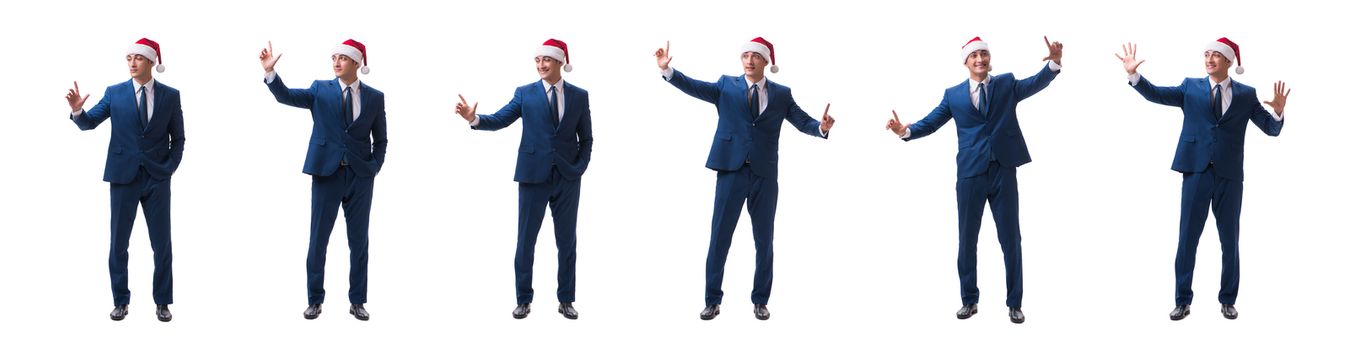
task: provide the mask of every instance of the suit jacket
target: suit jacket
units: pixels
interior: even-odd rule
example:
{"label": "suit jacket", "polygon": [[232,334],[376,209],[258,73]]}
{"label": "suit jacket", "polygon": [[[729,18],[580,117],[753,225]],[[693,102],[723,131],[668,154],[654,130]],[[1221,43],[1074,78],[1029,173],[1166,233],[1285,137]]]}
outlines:
{"label": "suit jacket", "polygon": [[1254,124],[1267,135],[1279,136],[1284,121],[1274,119],[1272,115],[1262,107],[1253,88],[1235,81],[1231,81],[1232,99],[1227,111],[1218,119],[1212,105],[1209,78],[1187,78],[1177,87],[1157,87],[1142,77],[1133,88],[1149,101],[1170,106],[1181,107],[1184,115],[1183,125],[1171,169],[1183,173],[1202,172],[1211,162],[1216,175],[1240,181],[1244,176],[1244,143],[1248,121]]}
{"label": "suit jacket", "polygon": [[313,120],[313,127],[303,172],[310,175],[327,176],[334,174],[344,157],[356,176],[373,177],[380,171],[384,162],[387,144],[385,104],[383,93],[361,82],[360,88],[361,110],[355,121],[348,124],[342,116],[342,84],[337,80],[315,80],[308,89],[288,89],[278,74],[268,87],[278,102],[295,107],[309,109]]}
{"label": "suit jacket", "polygon": [[478,114],[478,125],[472,129],[493,131],[504,128],[523,118],[524,127],[518,152],[514,181],[525,183],[542,183],[547,181],[551,170],[555,165],[562,177],[571,180],[579,180],[586,170],[590,161],[593,141],[588,92],[563,80],[564,111],[560,111],[561,124],[554,124],[544,82],[540,80],[517,88],[510,102],[494,114]]}
{"label": "suit jacket", "polygon": [[1026,79],[1017,80],[1012,73],[990,76],[985,83],[985,94],[989,100],[987,111],[981,111],[972,104],[969,80],[947,89],[940,104],[927,116],[909,126],[910,135],[905,142],[932,134],[950,120],[954,118],[956,122],[959,149],[957,155],[957,175],[961,178],[973,177],[985,173],[991,161],[996,160],[1004,165],[1018,167],[1031,161],[1026,143],[1019,125],[1016,108],[1019,102],[1044,89],[1060,73],[1049,69],[1048,63],[1040,72]]}
{"label": "suit jacket", "polygon": [[139,168],[144,167],[151,177],[161,180],[170,178],[181,162],[185,140],[179,91],[155,80],[154,85],[154,110],[149,112],[149,125],[143,124],[139,118],[135,86],[132,80],[107,87],[100,101],[91,109],[72,119],[81,130],[92,130],[106,120],[112,119],[112,130],[105,167],[104,181],[120,184],[130,183],[136,176]]}
{"label": "suit jacket", "polygon": [[750,109],[748,84],[743,76],[723,76],[716,82],[706,82],[692,79],[675,69],[668,82],[686,94],[716,105],[718,113],[718,125],[706,165],[710,169],[721,171],[735,171],[746,165],[747,160],[754,173],[769,179],[776,179],[778,175],[778,147],[782,124],[786,120],[803,133],[823,138],[828,138],[819,131],[820,123],[811,117],[795,103],[790,88],[767,80],[764,90],[767,94],[767,107],[756,119]]}

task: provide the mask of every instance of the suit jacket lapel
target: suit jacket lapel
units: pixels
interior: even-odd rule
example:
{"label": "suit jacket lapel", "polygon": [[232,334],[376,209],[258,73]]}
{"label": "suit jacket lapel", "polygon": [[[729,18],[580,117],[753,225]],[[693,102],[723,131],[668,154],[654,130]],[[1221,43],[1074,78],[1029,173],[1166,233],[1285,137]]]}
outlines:
{"label": "suit jacket lapel", "polygon": [[[562,123],[569,123],[578,116],[572,112],[576,111],[576,99],[575,97],[576,93],[566,93],[564,98],[565,102],[565,111],[560,112],[561,120],[558,124],[557,130],[555,132],[562,129]],[[565,90],[574,92],[575,90],[572,85],[564,81],[563,85]]]}
{"label": "suit jacket lapel", "polygon": [[778,97],[779,93],[778,85],[771,81],[768,81],[765,76],[765,89],[760,93],[767,93],[767,101],[762,108],[765,113],[761,113],[755,120],[756,122],[764,118],[763,117],[773,106]]}
{"label": "suit jacket lapel", "polygon": [[1238,83],[1233,79],[1229,85],[1229,89],[1231,90],[1231,101],[1224,101],[1230,105],[1226,111],[1226,112],[1221,113],[1220,117],[1217,120],[1217,122],[1221,122],[1227,120],[1229,117],[1238,106],[1235,102],[1239,97],[1239,93],[1241,90],[1237,89]]}
{"label": "suit jacket lapel", "polygon": [[984,119],[982,112],[974,105],[970,89],[973,84],[975,83],[968,79],[966,81],[965,87],[958,89],[956,105],[968,111],[969,111],[968,115],[980,120]]}
{"label": "suit jacket lapel", "polygon": [[362,109],[355,121],[352,124],[368,122],[368,118],[371,114],[371,108],[366,108],[371,105],[371,94],[368,87],[362,81],[359,86],[360,90],[359,96],[362,101]]}
{"label": "suit jacket lapel", "polygon": [[[166,88],[156,80],[154,84],[154,94],[153,99],[155,102],[152,110],[148,113],[149,120],[149,124],[153,124],[158,122],[160,118],[160,112],[163,108],[164,102],[164,96]],[[150,129],[150,125],[144,125],[145,129]]]}

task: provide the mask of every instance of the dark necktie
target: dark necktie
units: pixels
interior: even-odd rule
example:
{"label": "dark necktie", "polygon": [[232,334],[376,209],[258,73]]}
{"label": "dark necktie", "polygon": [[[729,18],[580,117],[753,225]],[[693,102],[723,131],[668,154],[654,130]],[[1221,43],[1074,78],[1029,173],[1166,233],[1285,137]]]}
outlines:
{"label": "dark necktie", "polygon": [[758,85],[754,84],[751,88],[750,99],[749,104],[752,116],[756,119],[760,116],[760,101]]}
{"label": "dark necktie", "polygon": [[550,110],[551,115],[553,124],[554,124],[555,128],[560,124],[560,113],[558,103],[558,99],[556,90],[556,86],[550,86],[549,90]]}
{"label": "dark necktie", "polygon": [[138,104],[138,112],[140,120],[143,126],[148,126],[148,99],[145,86],[141,86],[139,90],[139,94],[140,96]]}
{"label": "dark necktie", "polygon": [[979,97],[979,104],[978,108],[980,112],[986,116],[988,115],[988,109],[989,103],[986,92],[984,83],[980,83],[977,88]]}
{"label": "dark necktie", "polygon": [[1221,119],[1222,115],[1223,96],[1222,91],[1222,85],[1215,85],[1214,90],[1212,101],[1213,101],[1213,108],[1215,116],[1215,119]]}
{"label": "dark necktie", "polygon": [[[977,88],[979,97],[978,109],[984,116],[988,116],[989,100],[985,88],[985,83],[980,83]],[[990,161],[994,162],[998,161],[995,152],[990,148]]]}
{"label": "dark necktie", "polygon": [[349,127],[354,119],[353,102],[351,94],[350,87],[344,88],[343,101],[343,110],[342,112],[344,124]]}

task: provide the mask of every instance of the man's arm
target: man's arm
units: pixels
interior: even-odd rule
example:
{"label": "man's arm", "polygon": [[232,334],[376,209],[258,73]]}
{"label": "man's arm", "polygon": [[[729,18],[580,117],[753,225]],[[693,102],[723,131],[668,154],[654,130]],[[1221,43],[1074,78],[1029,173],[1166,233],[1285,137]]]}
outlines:
{"label": "man's arm", "polygon": [[[509,126],[521,117],[522,94],[521,89],[517,88],[510,102],[494,114],[476,114],[476,118],[470,124],[472,129],[492,131],[499,130]],[[474,113],[476,109],[476,102],[472,110],[466,110],[467,113]],[[462,102],[466,105],[468,103]]]}
{"label": "man's arm", "polygon": [[173,95],[171,106],[169,105],[169,122],[167,130],[170,137],[170,158],[166,168],[169,174],[175,173],[181,162],[183,156],[185,141],[185,135],[180,93]]}

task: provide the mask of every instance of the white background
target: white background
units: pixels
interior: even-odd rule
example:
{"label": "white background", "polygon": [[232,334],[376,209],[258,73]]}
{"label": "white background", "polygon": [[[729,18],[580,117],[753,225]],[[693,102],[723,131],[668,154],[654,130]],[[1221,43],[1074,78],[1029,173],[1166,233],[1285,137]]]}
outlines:
{"label": "white background", "polygon": [[[1345,229],[1335,220],[1345,214],[1343,116],[1341,18],[1327,9],[1296,2],[1158,2],[1094,4],[1071,2],[929,2],[920,4],[748,2],[612,3],[480,1],[434,5],[386,1],[326,2],[51,2],[10,3],[0,17],[7,48],[0,147],[8,156],[0,173],[0,297],[5,348],[45,348],[75,346],[220,348],[250,346],[539,348],[664,348],[765,346],[775,348],[1010,347],[1029,348],[1333,345],[1330,333],[1346,329],[1339,304],[1346,288]],[[1115,54],[1126,40],[1140,42],[1141,73],[1162,86],[1203,74],[1202,47],[1222,35],[1241,44],[1247,74],[1233,77],[1268,99],[1276,79],[1292,87],[1285,133],[1270,139],[1251,126],[1247,136],[1240,320],[1223,320],[1217,306],[1220,251],[1211,219],[1200,244],[1192,316],[1179,323],[1165,318],[1173,304],[1173,262],[1177,239],[1180,175],[1169,169],[1182,118],[1180,109],[1148,103],[1129,87]],[[799,104],[817,119],[828,102],[838,122],[827,141],[783,128],[772,321],[754,320],[749,299],[754,261],[748,215],[743,216],[727,266],[723,314],[714,321],[698,321],[715,175],[703,166],[716,123],[714,107],[683,94],[660,79],[651,53],[670,39],[675,67],[702,81],[738,73],[738,47],[757,35],[774,42],[782,71],[768,78],[791,87]],[[986,214],[980,249],[982,313],[966,321],[952,317],[960,303],[956,272],[955,133],[951,124],[927,138],[904,144],[882,127],[892,108],[911,123],[939,103],[943,89],[968,78],[957,54],[962,43],[978,34],[991,44],[995,72],[1030,76],[1043,66],[1044,34],[1065,44],[1064,71],[1047,89],[1020,104],[1020,121],[1035,161],[1019,169],[1027,323],[1013,326],[1005,317],[1002,262],[991,218]],[[386,93],[390,143],[386,165],[376,180],[370,239],[369,323],[346,316],[347,247],[340,220],[329,249],[326,313],[316,321],[303,320],[310,178],[300,172],[311,124],[309,112],[277,104],[262,83],[257,53],[270,39],[284,56],[276,69],[294,88],[331,77],[329,50],[347,37],[366,42],[372,73],[361,80]],[[143,222],[137,222],[131,243],[131,313],[125,322],[108,321],[108,184],[100,182],[110,127],[82,133],[68,120],[63,94],[77,79],[94,105],[106,86],[126,81],[125,47],[143,35],[161,42],[167,71],[156,79],[182,91],[187,140],[184,162],[173,180],[174,322],[156,322],[150,292],[151,254]],[[569,42],[575,70],[564,79],[590,91],[595,135],[594,159],[583,183],[579,230],[578,322],[555,314],[555,250],[548,222],[538,242],[534,312],[527,320],[511,320],[517,190],[512,178],[520,125],[496,133],[472,131],[451,110],[459,92],[490,114],[509,100],[514,87],[535,81],[532,51],[550,36]]]}

